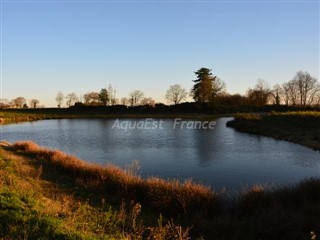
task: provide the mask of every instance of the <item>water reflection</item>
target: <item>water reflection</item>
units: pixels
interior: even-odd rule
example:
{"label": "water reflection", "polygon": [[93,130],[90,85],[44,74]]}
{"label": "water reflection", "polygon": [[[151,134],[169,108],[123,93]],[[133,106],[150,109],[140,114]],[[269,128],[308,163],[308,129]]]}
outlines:
{"label": "water reflection", "polygon": [[[32,140],[43,146],[60,149],[86,160],[103,164],[110,162],[124,167],[134,160],[139,160],[141,167],[141,175],[145,177],[150,175],[168,178],[190,178],[210,185],[217,190],[223,187],[237,189],[245,185],[250,185],[258,183],[271,183],[282,184],[293,183],[303,178],[313,176],[320,176],[320,159],[319,152],[294,144],[269,138],[241,133],[225,126],[227,118],[218,119],[214,130],[194,129],[173,129],[174,120],[168,119],[164,121],[163,128],[145,130],[139,129],[131,129],[127,131],[112,128],[115,120],[92,119],[50,120],[12,125],[1,126],[1,139],[13,142],[20,140]],[[124,119],[121,121],[134,120]]]}

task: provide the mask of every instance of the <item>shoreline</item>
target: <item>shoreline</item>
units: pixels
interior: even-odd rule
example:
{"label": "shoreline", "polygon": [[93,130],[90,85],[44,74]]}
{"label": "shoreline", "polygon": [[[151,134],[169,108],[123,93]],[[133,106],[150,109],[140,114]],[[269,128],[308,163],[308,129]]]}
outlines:
{"label": "shoreline", "polygon": [[232,117],[234,114],[206,114],[202,113],[198,114],[178,113],[163,114],[159,113],[113,113],[77,113],[72,113],[72,112],[68,114],[64,113],[34,113],[32,112],[28,113],[16,111],[0,111],[0,125],[26,122],[30,122],[44,120],[67,119],[141,119],[145,118],[162,119],[172,119],[176,118],[187,119],[195,119],[202,120],[214,119],[222,117]]}
{"label": "shoreline", "polygon": [[234,120],[227,122],[227,126],[235,129],[238,131],[251,134],[269,137],[279,140],[295,143],[316,150],[320,150],[320,112],[298,112],[278,113],[265,114],[238,114]]}
{"label": "shoreline", "polygon": [[[144,179],[136,175],[134,165],[126,171],[116,166],[102,166],[83,161],[74,156],[68,155],[58,150],[52,150],[41,147],[32,142],[20,142],[12,144],[2,142],[0,146],[0,238],[17,239],[29,234],[33,240],[45,235],[48,239],[129,239],[136,236],[143,240],[147,236],[159,239],[282,239],[311,239],[319,234],[320,224],[318,220],[320,213],[320,178],[310,178],[291,185],[268,187],[257,185],[236,194],[227,191],[216,193],[211,188],[192,181],[165,180],[156,177]],[[318,140],[320,112],[295,112],[293,113],[245,114],[237,115],[233,121],[229,121],[227,125],[241,131],[275,138],[304,145],[310,140]],[[33,226],[30,222],[45,223],[47,227]],[[75,118],[80,118],[78,114]]]}
{"label": "shoreline", "polygon": [[[227,196],[222,193],[216,193],[207,187],[191,181],[180,182],[176,180],[169,181],[157,178],[150,178],[144,179],[134,174],[134,169],[130,171],[125,171],[113,165],[103,167],[99,165],[86,162],[57,150],[52,150],[41,147],[31,142],[19,142],[14,144],[1,143],[0,150],[0,217],[7,216],[8,211],[1,202],[9,197],[8,202],[12,201],[12,197],[21,199],[32,198],[30,203],[40,201],[43,207],[33,206],[42,214],[38,216],[47,216],[51,219],[59,219],[59,223],[52,220],[53,227],[59,229],[65,234],[84,234],[85,238],[69,238],[73,239],[109,239],[110,235],[117,239],[126,239],[130,236],[137,236],[137,227],[145,230],[138,234],[151,234],[148,229],[152,229],[152,234],[162,230],[166,232],[161,239],[188,239],[177,237],[175,229],[194,239],[210,239],[214,238],[225,239],[280,239],[293,239],[295,235],[307,240],[311,231],[317,236],[320,225],[318,219],[320,212],[320,178],[307,179],[293,185],[268,189],[260,185],[255,186],[234,196]],[[96,224],[102,224],[105,214],[110,214],[109,205],[116,217],[121,217],[121,206],[125,203],[128,218],[123,225],[116,223],[111,227],[103,229],[106,238],[101,237],[102,232],[96,232]],[[83,218],[94,223],[89,229],[85,230],[74,225],[79,222],[84,225]],[[67,198],[70,206],[61,213],[54,210],[63,208]],[[0,229],[9,222],[4,218],[0,218]],[[28,214],[28,208],[23,207],[21,211],[22,216]],[[45,212],[50,210],[49,203],[56,206],[51,212]],[[90,215],[83,215],[83,208],[90,212]],[[14,217],[15,207],[8,212]],[[43,230],[38,228],[39,236],[43,236]],[[70,218],[77,220],[69,226]],[[2,235],[0,230],[0,237],[7,237],[12,235]],[[69,233],[63,230],[67,225]],[[44,233],[52,238],[52,233]],[[302,224],[307,217],[308,223]],[[281,218],[277,212],[282,211]],[[295,206],[299,202],[299,209]],[[44,196],[47,200],[43,202]],[[24,226],[21,231],[25,231]]]}

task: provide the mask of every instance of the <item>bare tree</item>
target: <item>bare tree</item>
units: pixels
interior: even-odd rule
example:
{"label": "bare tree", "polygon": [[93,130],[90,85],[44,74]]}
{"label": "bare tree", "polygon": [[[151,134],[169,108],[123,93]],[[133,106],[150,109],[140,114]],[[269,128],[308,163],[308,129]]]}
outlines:
{"label": "bare tree", "polygon": [[76,101],[77,103],[78,99],[75,93],[71,93],[69,94],[65,97],[67,106],[69,107],[75,104]]}
{"label": "bare tree", "polygon": [[120,102],[121,104],[126,106],[129,105],[129,100],[127,98],[123,97],[124,98],[121,98]]}
{"label": "bare tree", "polygon": [[30,107],[33,108],[37,108],[38,103],[39,105],[39,100],[35,99],[31,99],[30,102]]}
{"label": "bare tree", "polygon": [[308,105],[312,105],[314,101],[316,94],[319,92],[320,88],[316,78],[312,77],[308,72],[298,71],[293,80],[297,85],[298,90],[299,92],[299,96],[300,106],[304,107]]}
{"label": "bare tree", "polygon": [[299,91],[296,82],[293,80],[290,81],[285,83],[282,86],[284,94],[285,102],[288,107],[288,105],[292,105],[294,106],[298,105],[299,95]]}
{"label": "bare tree", "polygon": [[218,77],[216,77],[212,84],[212,98],[213,102],[216,96],[224,91],[225,91],[226,87],[225,83]]}
{"label": "bare tree", "polygon": [[144,94],[142,91],[138,90],[135,90],[129,94],[129,101],[131,106],[137,106],[141,100],[143,98]]}
{"label": "bare tree", "polygon": [[15,106],[19,108],[22,108],[26,103],[26,99],[23,97],[17,97],[19,98],[15,98],[13,101]]}
{"label": "bare tree", "polygon": [[107,92],[108,90],[109,97],[109,101],[110,105],[115,105],[116,103],[116,88],[111,85],[113,84],[109,84],[108,88]]}
{"label": "bare tree", "polygon": [[320,92],[320,86],[316,78],[312,77],[308,72],[299,71],[292,80],[291,80],[287,82],[282,85],[283,93],[286,105],[288,105],[299,106],[304,107],[317,104],[318,100],[318,96]]}
{"label": "bare tree", "polygon": [[63,104],[64,96],[62,92],[60,90],[57,94],[57,95],[55,99],[57,103],[58,109],[59,107],[60,109]]}
{"label": "bare tree", "polygon": [[320,107],[320,93],[319,91],[316,95],[314,103],[315,106]]}
{"label": "bare tree", "polygon": [[99,93],[97,92],[89,92],[83,95],[84,99],[86,105],[95,105],[99,104]]}
{"label": "bare tree", "polygon": [[282,98],[283,93],[282,88],[279,84],[275,84],[277,85],[274,85],[272,90],[271,91],[272,104],[279,105],[281,104]]}
{"label": "bare tree", "polygon": [[175,104],[179,104],[181,101],[186,99],[187,95],[187,91],[179,85],[177,84],[171,86],[170,87],[167,91],[165,96],[167,100]]}
{"label": "bare tree", "polygon": [[248,89],[247,94],[248,100],[250,105],[251,104],[257,106],[262,106],[266,105],[269,101],[271,94],[270,88],[268,86],[267,82],[261,79],[258,79],[257,83],[254,89]]}
{"label": "bare tree", "polygon": [[7,99],[0,99],[0,108],[9,108],[10,106],[10,101]]}
{"label": "bare tree", "polygon": [[10,100],[8,104],[9,106],[9,108],[14,108],[15,106],[15,104],[13,100]]}
{"label": "bare tree", "polygon": [[152,98],[148,97],[150,98],[147,98],[146,97],[141,100],[141,105],[149,106],[154,107],[155,106],[155,102]]}

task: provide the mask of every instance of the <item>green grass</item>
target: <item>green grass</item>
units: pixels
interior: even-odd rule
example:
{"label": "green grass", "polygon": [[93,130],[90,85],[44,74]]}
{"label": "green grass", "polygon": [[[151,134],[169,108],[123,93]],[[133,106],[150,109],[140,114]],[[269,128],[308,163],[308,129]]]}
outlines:
{"label": "green grass", "polygon": [[88,163],[56,150],[42,148],[30,142],[6,144],[0,149],[0,239],[89,239],[229,239],[311,239],[319,234],[320,226],[319,218],[320,212],[320,179],[306,180],[294,186],[267,188],[260,185],[237,194],[218,194],[206,187],[190,181],[181,183],[175,180],[167,181],[156,178],[143,179],[135,175],[134,166],[126,171],[114,166],[101,166]]}

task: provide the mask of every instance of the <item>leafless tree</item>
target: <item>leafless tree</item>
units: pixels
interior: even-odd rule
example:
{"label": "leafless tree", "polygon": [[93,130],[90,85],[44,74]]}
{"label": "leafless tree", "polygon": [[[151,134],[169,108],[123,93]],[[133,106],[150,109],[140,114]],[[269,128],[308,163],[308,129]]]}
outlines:
{"label": "leafless tree", "polygon": [[299,92],[299,105],[303,107],[307,106],[312,105],[315,99],[316,95],[320,90],[320,87],[318,83],[316,78],[312,77],[308,72],[298,71],[293,80],[296,84]]}
{"label": "leafless tree", "polygon": [[0,99],[0,108],[10,108],[10,103],[8,99]]}
{"label": "leafless tree", "polygon": [[66,103],[68,107],[69,107],[75,104],[76,101],[77,103],[78,99],[75,93],[71,93],[69,94],[65,97],[66,99]]}
{"label": "leafless tree", "polygon": [[38,104],[39,104],[39,100],[35,99],[31,99],[30,102],[30,107],[33,108],[37,108]]}
{"label": "leafless tree", "polygon": [[19,108],[22,108],[26,103],[26,99],[23,97],[18,97],[13,100],[15,106]]}
{"label": "leafless tree", "polygon": [[141,100],[143,98],[144,94],[142,91],[138,90],[135,90],[129,94],[129,101],[131,106],[137,106]]}
{"label": "leafless tree", "polygon": [[320,91],[320,86],[316,78],[312,77],[308,72],[299,71],[294,77],[293,79],[287,82],[282,85],[283,93],[286,105],[288,105],[299,106],[304,107],[317,104]]}
{"label": "leafless tree", "polygon": [[123,97],[122,99],[121,97],[120,104],[127,106],[128,104],[129,106],[129,100],[127,98]]}
{"label": "leafless tree", "polygon": [[314,105],[318,107],[320,107],[320,93],[319,91],[316,95]]}
{"label": "leafless tree", "polygon": [[272,104],[279,105],[280,105],[282,101],[283,93],[282,87],[278,84],[277,84],[275,85],[274,85],[271,91],[271,98]]}
{"label": "leafless tree", "polygon": [[187,91],[179,85],[177,84],[171,86],[170,87],[167,91],[165,96],[167,100],[175,104],[179,104],[182,101],[186,99],[187,95]]}
{"label": "leafless tree", "polygon": [[107,89],[109,96],[109,104],[111,105],[115,105],[116,103],[116,88],[114,87],[110,84],[109,83],[108,90]]}
{"label": "leafless tree", "polygon": [[271,93],[270,89],[268,86],[267,82],[261,79],[258,79],[257,83],[254,89],[248,89],[247,93],[247,97],[250,105],[251,104],[257,106],[262,106],[268,104]]}
{"label": "leafless tree", "polygon": [[282,86],[284,92],[284,96],[286,105],[291,105],[295,106],[298,105],[299,95],[299,93],[296,82],[292,80],[291,81],[284,83]]}
{"label": "leafless tree", "polygon": [[95,105],[99,104],[99,93],[97,92],[89,92],[83,95],[84,99],[86,105]]}
{"label": "leafless tree", "polygon": [[155,106],[155,102],[152,98],[148,97],[150,98],[147,98],[146,97],[141,100],[141,105],[144,105],[154,107]]}
{"label": "leafless tree", "polygon": [[226,87],[225,83],[220,79],[222,78],[216,77],[212,84],[212,99],[214,100],[216,96],[224,91],[225,91]]}
{"label": "leafless tree", "polygon": [[61,107],[63,104],[64,96],[62,92],[60,90],[57,94],[56,99],[55,99],[57,103],[58,108],[62,108]]}

